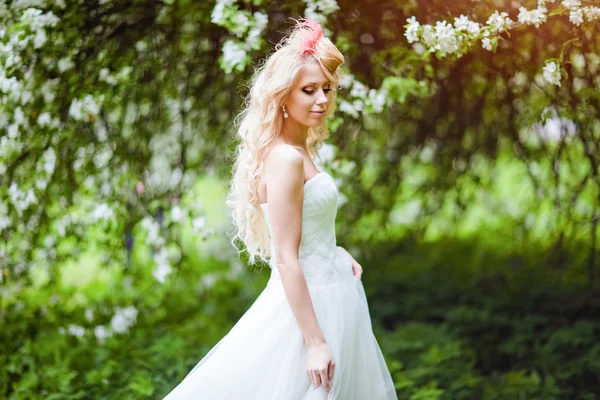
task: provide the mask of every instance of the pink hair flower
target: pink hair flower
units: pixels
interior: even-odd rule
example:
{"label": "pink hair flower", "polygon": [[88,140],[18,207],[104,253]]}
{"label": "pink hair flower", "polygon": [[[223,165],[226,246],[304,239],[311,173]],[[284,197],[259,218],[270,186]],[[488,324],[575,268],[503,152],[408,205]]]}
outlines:
{"label": "pink hair flower", "polygon": [[302,41],[300,45],[300,54],[303,55],[311,53],[315,51],[316,42],[323,36],[322,26],[313,20],[309,19],[303,19],[298,25],[302,28],[308,28],[308,31]]}

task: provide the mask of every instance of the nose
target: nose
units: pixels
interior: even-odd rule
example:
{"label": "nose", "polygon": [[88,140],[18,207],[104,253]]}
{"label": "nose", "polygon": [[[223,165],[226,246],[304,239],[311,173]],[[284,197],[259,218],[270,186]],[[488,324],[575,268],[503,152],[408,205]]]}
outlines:
{"label": "nose", "polygon": [[324,91],[322,90],[320,90],[320,95],[317,99],[316,104],[319,105],[326,104],[328,100],[326,95]]}

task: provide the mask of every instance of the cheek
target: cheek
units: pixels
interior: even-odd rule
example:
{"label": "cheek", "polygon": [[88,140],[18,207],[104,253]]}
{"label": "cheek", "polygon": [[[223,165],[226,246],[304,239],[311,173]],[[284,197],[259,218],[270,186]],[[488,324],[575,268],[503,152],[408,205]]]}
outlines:
{"label": "cheek", "polygon": [[297,110],[301,112],[308,108],[309,109],[311,109],[314,102],[311,97],[305,94],[300,94],[295,96],[291,99],[291,103],[290,106]]}

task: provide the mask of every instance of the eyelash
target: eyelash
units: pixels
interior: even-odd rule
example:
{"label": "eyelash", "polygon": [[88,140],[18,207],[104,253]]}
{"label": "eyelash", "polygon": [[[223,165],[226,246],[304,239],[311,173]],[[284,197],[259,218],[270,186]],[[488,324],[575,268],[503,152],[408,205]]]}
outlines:
{"label": "eyelash", "polygon": [[[304,92],[308,94],[312,94],[316,93],[314,91],[310,91],[305,89],[303,89]],[[324,92],[327,93],[331,91],[333,89],[323,89]]]}

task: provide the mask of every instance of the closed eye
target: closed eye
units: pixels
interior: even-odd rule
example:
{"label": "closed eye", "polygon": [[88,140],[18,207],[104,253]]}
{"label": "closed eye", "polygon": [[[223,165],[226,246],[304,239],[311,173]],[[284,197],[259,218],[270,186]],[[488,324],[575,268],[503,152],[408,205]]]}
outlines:
{"label": "closed eye", "polygon": [[[308,94],[313,94],[316,92],[313,90],[307,89],[303,89],[303,93],[304,92]],[[324,93],[327,93],[331,91],[333,89],[323,89]]]}

